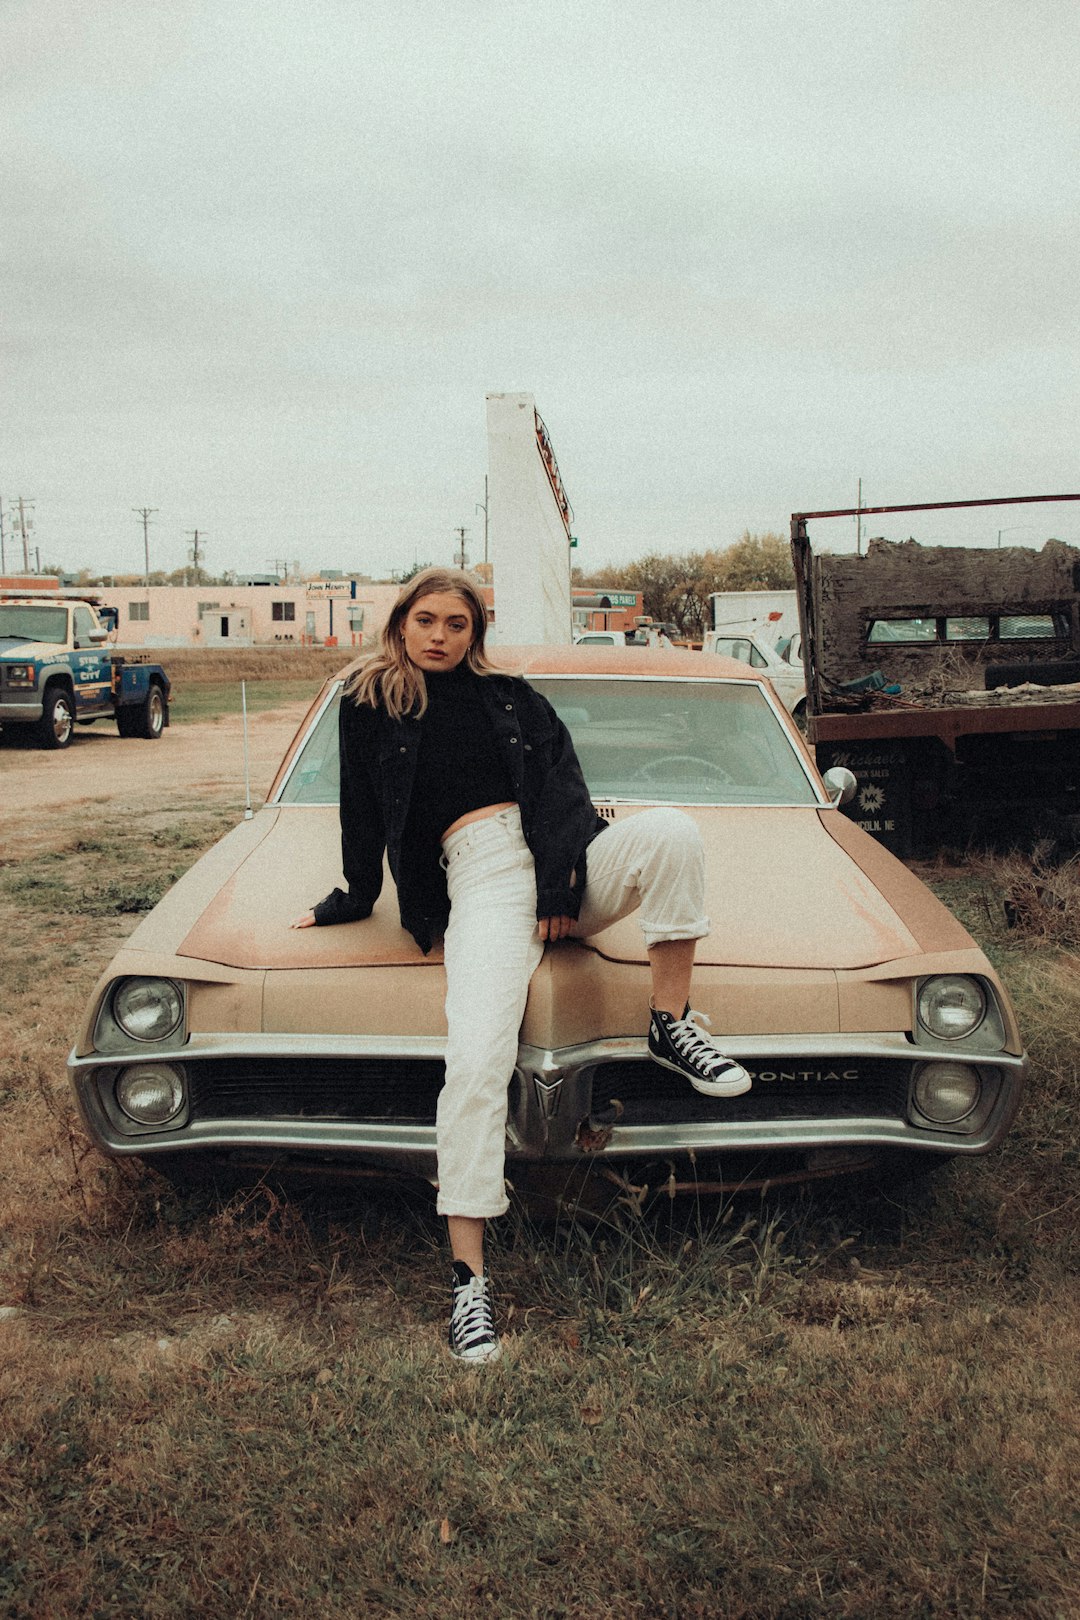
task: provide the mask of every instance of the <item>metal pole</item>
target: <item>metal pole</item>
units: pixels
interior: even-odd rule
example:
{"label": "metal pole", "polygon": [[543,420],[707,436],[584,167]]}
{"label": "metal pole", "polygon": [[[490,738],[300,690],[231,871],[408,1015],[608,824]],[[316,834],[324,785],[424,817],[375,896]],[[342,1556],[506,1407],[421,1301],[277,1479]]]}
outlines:
{"label": "metal pole", "polygon": [[242,680],[241,685],[244,770],[245,782],[245,801],[244,820],[253,819],[253,812],[251,804],[250,779],[248,748],[248,735],[246,697],[246,682]]}
{"label": "metal pole", "polygon": [[860,477],[858,481],[856,525],[857,525],[857,555],[861,557],[861,544],[862,492],[862,481]]}
{"label": "metal pole", "polygon": [[488,523],[488,490],[489,480],[486,474],[484,479],[485,489],[484,503],[476,503],[475,510],[484,512],[484,564],[488,564],[488,536],[489,532]]}
{"label": "metal pole", "polygon": [[[862,508],[860,513],[873,515],[900,512],[945,510],[1000,505],[1053,503],[1080,500],[1080,492],[1067,494],[1020,497],[1005,497],[973,500],[920,503]],[[791,521],[842,517],[858,515],[857,509],[836,509],[793,513]]]}

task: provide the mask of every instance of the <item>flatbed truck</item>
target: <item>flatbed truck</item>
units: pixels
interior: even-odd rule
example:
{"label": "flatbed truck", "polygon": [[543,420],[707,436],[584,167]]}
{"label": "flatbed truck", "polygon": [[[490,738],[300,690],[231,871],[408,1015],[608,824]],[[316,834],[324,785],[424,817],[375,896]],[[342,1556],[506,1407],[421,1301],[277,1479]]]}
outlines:
{"label": "flatbed truck", "polygon": [[[998,501],[951,502],[793,514],[791,533],[807,689],[804,729],[822,770],[841,764],[854,772],[859,789],[845,811],[900,857],[928,853],[945,843],[982,838],[1023,842],[1039,836],[1075,838],[1080,828],[1080,548],[1048,539],[1040,550],[932,546],[872,539],[864,555],[812,551],[808,525],[813,518],[1017,503],[1013,497]],[[1069,495],[1022,498],[1024,502],[1079,500]]]}

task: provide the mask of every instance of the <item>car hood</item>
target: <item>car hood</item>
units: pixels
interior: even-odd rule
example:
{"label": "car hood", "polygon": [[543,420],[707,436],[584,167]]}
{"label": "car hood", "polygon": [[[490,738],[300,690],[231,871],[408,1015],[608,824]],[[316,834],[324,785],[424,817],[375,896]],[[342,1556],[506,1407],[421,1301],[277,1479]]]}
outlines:
{"label": "car hood", "polygon": [[[846,970],[866,968],[929,951],[970,948],[970,938],[948,911],[897,861],[839,812],[813,807],[692,809],[706,845],[710,934],[698,944],[697,960],[703,964]],[[398,921],[396,894],[388,873],[372,917],[361,922],[329,928],[296,930],[289,923],[342,882],[337,812],[330,806],[267,808],[237,829],[191,869],[128,942],[133,947],[241,969],[288,969],[436,963],[442,958],[438,947],[425,959]],[[588,941],[591,949],[612,961],[643,962],[647,959],[638,920],[632,915]],[[617,807],[614,817],[636,813],[633,807]]]}
{"label": "car hood", "polygon": [[9,639],[0,639],[0,659],[15,661],[24,661],[51,657],[57,655],[62,658],[65,652],[62,644],[48,644],[31,641],[17,641]]}

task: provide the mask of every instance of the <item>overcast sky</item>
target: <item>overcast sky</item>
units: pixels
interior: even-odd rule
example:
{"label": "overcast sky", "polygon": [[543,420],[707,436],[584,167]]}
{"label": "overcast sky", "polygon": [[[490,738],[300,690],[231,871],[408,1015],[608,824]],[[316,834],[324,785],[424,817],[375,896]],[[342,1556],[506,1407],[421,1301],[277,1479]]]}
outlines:
{"label": "overcast sky", "polygon": [[[1080,90],[1080,6],[1063,0],[387,0],[0,0],[3,400],[0,459],[8,564],[22,560],[8,528],[14,497],[31,497],[42,562],[140,571],[144,536],[133,507],[152,506],[151,567],[180,567],[197,528],[210,569],[265,569],[277,558],[374,573],[453,556],[456,526],[469,530],[471,559],[482,557],[487,392],[531,391],[560,460],[585,568],[733,542],[744,529],[786,531],[791,511],[854,505],[860,478],[866,505],[1080,491]],[[864,521],[864,533],[989,543],[1080,537],[1078,505]],[[853,522],[817,531],[853,546]]]}

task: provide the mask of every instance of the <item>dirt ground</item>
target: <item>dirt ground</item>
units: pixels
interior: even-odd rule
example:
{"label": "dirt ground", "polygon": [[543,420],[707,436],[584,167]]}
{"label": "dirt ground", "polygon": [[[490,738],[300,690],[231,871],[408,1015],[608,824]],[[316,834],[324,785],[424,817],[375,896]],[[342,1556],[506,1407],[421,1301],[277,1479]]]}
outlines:
{"label": "dirt ground", "polygon": [[[120,738],[110,721],[78,729],[69,749],[52,752],[29,746],[22,738],[0,738],[0,852],[7,858],[30,852],[35,843],[35,814],[85,805],[91,818],[109,810],[165,808],[204,800],[215,805],[234,803],[241,812],[245,803],[244,743],[241,718],[230,717],[169,727],[158,742]],[[248,717],[248,757],[252,805],[258,807],[309,704],[304,701]]]}

